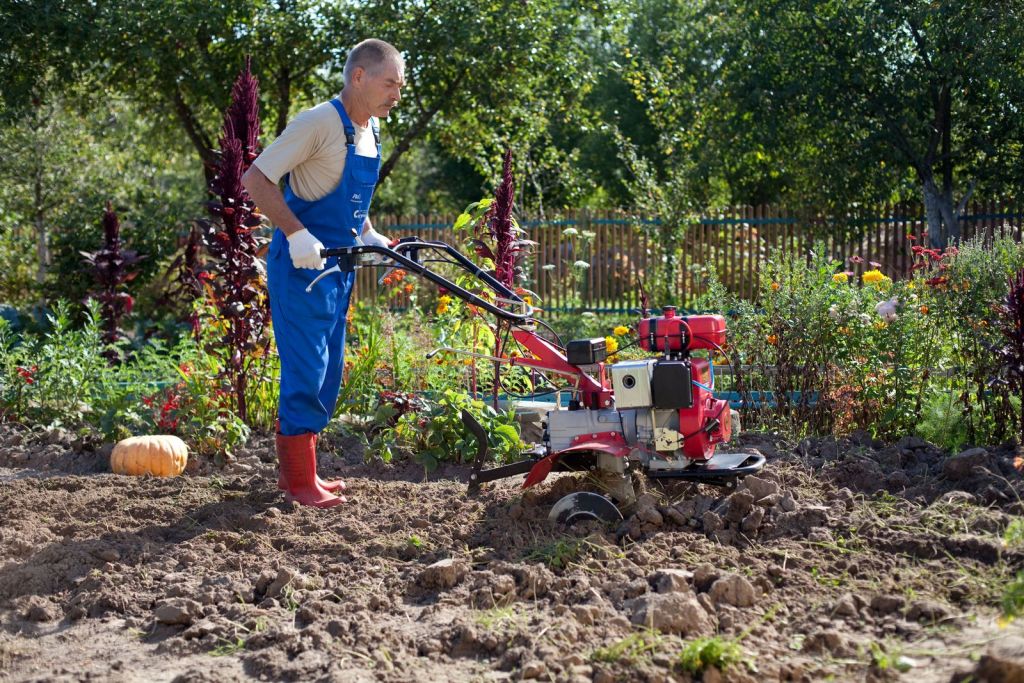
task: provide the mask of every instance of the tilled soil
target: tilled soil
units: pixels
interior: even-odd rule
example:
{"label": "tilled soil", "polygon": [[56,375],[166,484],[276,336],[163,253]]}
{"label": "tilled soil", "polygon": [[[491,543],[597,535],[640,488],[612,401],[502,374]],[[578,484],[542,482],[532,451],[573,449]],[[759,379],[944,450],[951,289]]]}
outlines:
{"label": "tilled soil", "polygon": [[[524,493],[518,477],[467,496],[464,467],[425,475],[415,466],[364,465],[358,448],[340,437],[322,440],[321,475],[345,478],[349,504],[325,511],[293,506],[278,492],[271,437],[257,437],[224,468],[194,461],[185,475],[173,479],[134,478],[108,473],[109,446],[97,448],[64,435],[0,425],[0,680],[208,681],[442,681],[447,680],[672,681],[1023,680],[1024,642],[1019,624],[998,625],[999,604],[1007,585],[1024,565],[1024,550],[1002,543],[1004,530],[1024,510],[1014,448],[974,449],[952,457],[913,437],[888,446],[860,436],[791,443],[766,434],[744,433],[736,446],[763,452],[769,465],[733,492],[701,486],[648,487],[632,515],[617,527],[588,522],[564,529],[547,521],[548,510],[563,494],[589,486],[582,476],[562,475]],[[701,644],[732,646],[736,661],[683,656]]]}

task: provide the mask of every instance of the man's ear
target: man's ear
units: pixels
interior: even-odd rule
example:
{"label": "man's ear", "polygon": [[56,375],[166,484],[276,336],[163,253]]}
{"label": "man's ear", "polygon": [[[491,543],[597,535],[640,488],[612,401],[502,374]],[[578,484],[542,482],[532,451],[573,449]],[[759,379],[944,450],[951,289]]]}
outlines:
{"label": "man's ear", "polygon": [[366,72],[364,67],[358,66],[353,69],[351,77],[351,81],[354,83],[360,83],[365,75]]}

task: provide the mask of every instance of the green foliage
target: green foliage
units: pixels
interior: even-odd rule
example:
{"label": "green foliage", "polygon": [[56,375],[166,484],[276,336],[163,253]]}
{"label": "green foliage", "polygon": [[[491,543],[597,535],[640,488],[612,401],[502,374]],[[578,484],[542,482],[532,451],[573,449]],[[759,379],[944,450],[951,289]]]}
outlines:
{"label": "green foliage", "polygon": [[1007,547],[1016,548],[1024,544],[1024,518],[1016,517],[1010,523],[1005,530],[1003,536],[1003,542]]}
{"label": "green foliage", "polygon": [[591,543],[587,539],[564,537],[532,549],[523,559],[530,562],[540,562],[553,569],[563,569],[578,561]]}
{"label": "green foliage", "polygon": [[622,663],[628,665],[635,665],[650,658],[651,654],[661,645],[662,638],[656,630],[633,633],[609,645],[596,649],[591,655],[591,660],[595,662],[608,663]]}
{"label": "green foliage", "polygon": [[[995,7],[981,0],[962,2],[919,0],[855,0],[851,2],[784,0],[767,5],[757,0],[638,0],[620,57],[623,77],[646,110],[644,122],[656,130],[659,144],[624,154],[625,165],[638,181],[638,201],[654,206],[644,174],[652,176],[677,212],[712,203],[757,204],[771,201],[836,207],[840,216],[858,202],[877,202],[924,195],[947,223],[955,209],[954,192],[962,196],[976,183],[987,192],[1007,192],[1020,185],[1020,157],[1024,128],[1015,112],[1024,100],[1024,71],[1021,67],[1021,5]],[[980,56],[969,65],[962,63],[964,53]]]}
{"label": "green foliage", "polygon": [[721,671],[744,661],[743,651],[738,642],[715,636],[698,638],[686,644],[678,659],[678,665],[685,671],[695,675],[701,675],[709,668],[714,667]]}
{"label": "green foliage", "polygon": [[923,403],[921,417],[916,427],[916,434],[926,440],[952,452],[958,451],[969,442],[968,424],[955,392],[950,388],[944,389],[930,385]]}
{"label": "green foliage", "polygon": [[464,425],[461,415],[464,410],[474,417],[487,435],[489,451],[497,462],[506,462],[516,459],[527,446],[521,440],[514,411],[497,411],[481,400],[473,399],[464,392],[446,389],[433,398],[424,400],[424,410],[402,414],[393,426],[386,426],[375,433],[369,445],[369,450],[388,463],[398,451],[408,453],[428,471],[432,471],[442,462],[468,462],[475,458],[478,446],[476,438]]}
{"label": "green foliage", "polygon": [[911,670],[912,666],[905,658],[896,653],[892,653],[876,642],[872,641],[869,646],[871,660],[873,667],[881,671],[895,670],[901,673],[905,673]]}
{"label": "green foliage", "polygon": [[96,303],[91,301],[85,312],[85,324],[77,327],[72,324],[72,306],[59,301],[48,318],[49,329],[39,334],[13,335],[5,322],[0,322],[0,409],[7,419],[74,430],[94,430],[109,440],[145,433],[171,433],[181,435],[197,453],[221,454],[245,442],[250,431],[235,415],[217,378],[217,364],[189,339],[170,349],[158,339],[142,346],[118,366],[110,366],[105,357]]}
{"label": "green foliage", "polygon": [[[843,263],[828,258],[819,244],[807,259],[786,252],[773,254],[762,269],[762,285],[756,305],[731,295],[710,269],[710,289],[698,306],[729,313],[729,354],[734,376],[718,386],[738,391],[748,403],[745,424],[768,423],[798,434],[809,432],[844,434],[860,428],[889,439],[914,432],[952,449],[967,442],[1002,441],[1020,411],[1019,399],[990,381],[999,371],[989,350],[999,334],[992,323],[994,303],[1005,297],[1007,276],[1024,260],[1024,247],[1005,237],[989,245],[974,239],[943,252],[916,248],[918,267],[912,280],[894,282],[873,268],[860,277],[840,269]],[[774,391],[774,403],[760,402],[754,391]]]}
{"label": "green foliage", "polygon": [[1002,614],[1002,618],[1004,622],[1012,621],[1021,615],[1024,610],[1024,571],[1020,571],[1008,584],[1004,590],[1001,602]]}

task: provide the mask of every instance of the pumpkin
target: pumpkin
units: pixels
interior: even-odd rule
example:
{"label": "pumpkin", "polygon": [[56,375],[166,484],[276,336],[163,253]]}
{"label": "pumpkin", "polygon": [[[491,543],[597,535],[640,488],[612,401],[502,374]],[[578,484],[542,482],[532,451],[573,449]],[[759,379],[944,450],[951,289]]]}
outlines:
{"label": "pumpkin", "polygon": [[188,447],[179,437],[171,435],[148,435],[127,438],[117,443],[111,454],[111,470],[117,474],[140,475],[148,474],[163,477],[177,476],[183,472],[188,459]]}

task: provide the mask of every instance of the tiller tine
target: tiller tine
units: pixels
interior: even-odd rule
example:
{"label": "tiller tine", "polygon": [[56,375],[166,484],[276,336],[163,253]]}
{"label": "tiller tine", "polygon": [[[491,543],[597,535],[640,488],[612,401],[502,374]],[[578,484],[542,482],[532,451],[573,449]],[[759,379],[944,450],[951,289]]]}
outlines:
{"label": "tiller tine", "polygon": [[479,476],[487,455],[488,445],[487,436],[482,426],[466,409],[461,409],[461,419],[464,425],[477,440],[478,447],[476,457],[475,457],[469,485],[471,491],[479,489]]}
{"label": "tiller tine", "polygon": [[469,487],[469,493],[478,492],[480,484],[508,477],[530,472],[537,462],[536,457],[484,470],[483,468],[487,458],[488,443],[486,433],[483,428],[467,410],[463,409],[461,413],[462,422],[479,443],[477,453],[470,476]]}

